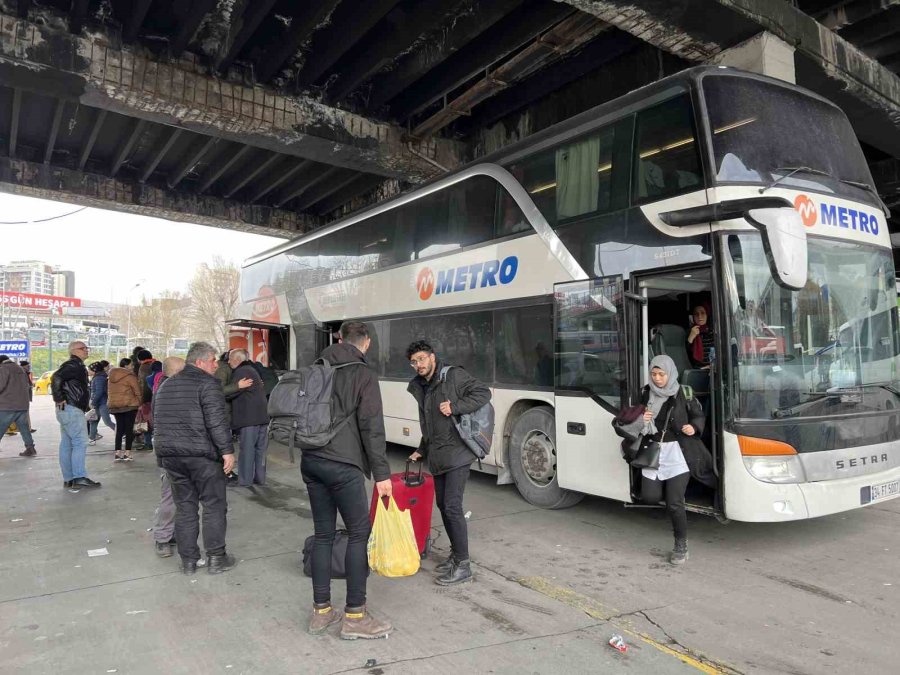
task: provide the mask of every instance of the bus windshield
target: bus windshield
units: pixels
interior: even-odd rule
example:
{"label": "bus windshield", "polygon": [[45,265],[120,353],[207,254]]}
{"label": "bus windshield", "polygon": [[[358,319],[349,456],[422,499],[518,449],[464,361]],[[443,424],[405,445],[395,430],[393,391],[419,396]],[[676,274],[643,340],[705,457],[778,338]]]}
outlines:
{"label": "bus windshield", "polygon": [[769,185],[778,181],[779,186],[824,192],[879,206],[876,196],[853,182],[872,186],[871,175],[850,123],[837,108],[813,97],[775,84],[743,77],[714,75],[703,78],[703,89],[709,117],[717,183],[751,183]]}
{"label": "bus windshield", "polygon": [[749,419],[773,419],[859,413],[898,407],[900,336],[894,266],[890,250],[849,242],[808,237],[809,272],[807,285],[800,291],[790,291],[776,284],[769,272],[762,240],[758,233],[730,234],[723,240],[727,313],[730,318],[731,374],[735,417]]}

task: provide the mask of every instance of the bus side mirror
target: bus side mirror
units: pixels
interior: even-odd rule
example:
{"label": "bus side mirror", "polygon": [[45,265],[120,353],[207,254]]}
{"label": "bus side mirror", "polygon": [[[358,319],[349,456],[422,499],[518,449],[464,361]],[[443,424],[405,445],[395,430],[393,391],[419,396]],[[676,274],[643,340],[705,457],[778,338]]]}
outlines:
{"label": "bus side mirror", "polygon": [[745,215],[746,220],[761,232],[764,248],[771,273],[778,284],[791,290],[800,290],[806,286],[808,271],[806,232],[799,212],[792,208],[761,208],[748,210]]}

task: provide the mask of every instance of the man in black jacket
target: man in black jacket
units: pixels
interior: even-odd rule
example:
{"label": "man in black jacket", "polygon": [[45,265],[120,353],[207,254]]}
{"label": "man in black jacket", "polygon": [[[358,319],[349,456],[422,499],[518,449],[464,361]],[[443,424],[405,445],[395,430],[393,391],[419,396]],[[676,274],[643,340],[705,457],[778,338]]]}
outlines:
{"label": "man in black jacket", "polygon": [[418,450],[409,456],[413,462],[423,457],[427,458],[429,470],[434,476],[436,502],[451,544],[451,555],[435,568],[439,574],[435,582],[440,585],[453,585],[473,580],[469,559],[467,527],[463,509],[463,498],[465,487],[475,456],[462,440],[455,427],[452,416],[472,413],[487,403],[491,397],[489,388],[458,367],[451,367],[447,373],[445,385],[440,382],[440,373],[443,366],[429,344],[423,341],[415,341],[408,348],[406,354],[417,374],[409,384],[408,390],[418,403],[422,439]]}
{"label": "man in black jacket", "polygon": [[309,629],[311,634],[320,634],[343,617],[331,605],[331,557],[336,528],[336,513],[340,513],[349,534],[345,563],[347,588],[345,609],[340,634],[343,639],[385,637],[393,629],[388,622],[374,618],[366,609],[367,545],[370,532],[369,507],[364,478],[372,474],[379,496],[390,496],[392,492],[389,467],[385,453],[386,446],[382,402],[377,376],[369,367],[364,356],[371,343],[366,324],[358,322],[345,322],[341,327],[341,343],[328,346],[320,356],[333,366],[349,364],[333,373],[333,422],[349,419],[328,445],[312,450],[302,450],[301,473],[307,487],[314,523],[315,537],[311,561],[314,603]]}
{"label": "man in black jacket", "polygon": [[261,377],[244,349],[234,349],[229,353],[228,364],[233,371],[231,378],[235,383],[248,379],[253,380],[250,387],[238,388],[232,397],[227,397],[231,402],[231,427],[238,433],[240,452],[238,459],[238,486],[251,488],[253,484],[265,485],[266,471],[266,456],[268,444],[268,426],[267,402],[264,384]]}
{"label": "man in black jacket", "polygon": [[210,574],[225,572],[236,565],[236,559],[225,551],[227,501],[225,476],[234,466],[234,457],[225,396],[214,374],[217,366],[215,349],[207,343],[198,342],[191,345],[185,358],[186,363],[182,371],[166,380],[159,388],[152,402],[156,423],[155,450],[169,477],[176,505],[175,536],[184,574],[194,574],[201,554],[197,543],[200,526],[198,514],[199,504],[203,504],[203,540],[208,560],[207,569]]}
{"label": "man in black jacket", "polygon": [[51,379],[51,390],[53,399],[56,405],[56,416],[60,426],[61,437],[59,452],[59,460],[64,480],[64,487],[79,489],[83,487],[99,488],[101,484],[88,478],[86,474],[86,451],[88,443],[87,425],[84,417],[90,403],[90,394],[87,370],[83,362],[89,353],[88,347],[81,341],[75,341],[68,344],[69,358],[54,373]]}

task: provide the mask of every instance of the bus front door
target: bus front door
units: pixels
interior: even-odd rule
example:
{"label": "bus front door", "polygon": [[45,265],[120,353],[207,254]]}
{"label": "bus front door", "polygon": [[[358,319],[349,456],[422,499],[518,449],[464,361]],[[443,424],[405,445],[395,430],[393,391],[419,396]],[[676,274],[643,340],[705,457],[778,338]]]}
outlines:
{"label": "bus front door", "polygon": [[631,386],[637,378],[640,355],[636,351],[640,343],[640,299],[627,293],[623,277],[617,276],[557,284],[554,289],[555,321],[555,419],[558,483],[561,488],[632,502],[630,468],[621,455],[621,439],[614,433],[611,423],[619,408],[635,403]]}

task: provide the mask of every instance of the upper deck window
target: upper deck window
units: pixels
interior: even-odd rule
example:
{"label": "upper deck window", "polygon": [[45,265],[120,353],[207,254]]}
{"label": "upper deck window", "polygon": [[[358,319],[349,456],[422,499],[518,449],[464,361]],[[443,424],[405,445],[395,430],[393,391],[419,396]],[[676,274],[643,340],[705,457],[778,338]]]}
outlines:
{"label": "upper deck window", "polygon": [[685,94],[638,113],[636,118],[633,192],[634,203],[640,203],[658,200],[703,187],[703,176],[694,129],[690,98]]}
{"label": "upper deck window", "polygon": [[715,179],[719,183],[770,184],[777,180],[780,187],[831,193],[878,205],[874,195],[863,188],[851,185],[847,181],[872,185],[871,175],[855,135],[846,117],[834,106],[793,88],[745,77],[710,75],[703,78],[703,89],[707,105],[714,158]]}
{"label": "upper deck window", "polygon": [[[611,210],[614,206],[613,193],[614,151],[618,127],[612,126],[587,136],[533,156],[509,167],[510,171],[524,187],[551,227],[555,227],[565,221]],[[620,171],[619,163],[615,162],[615,171]]]}

